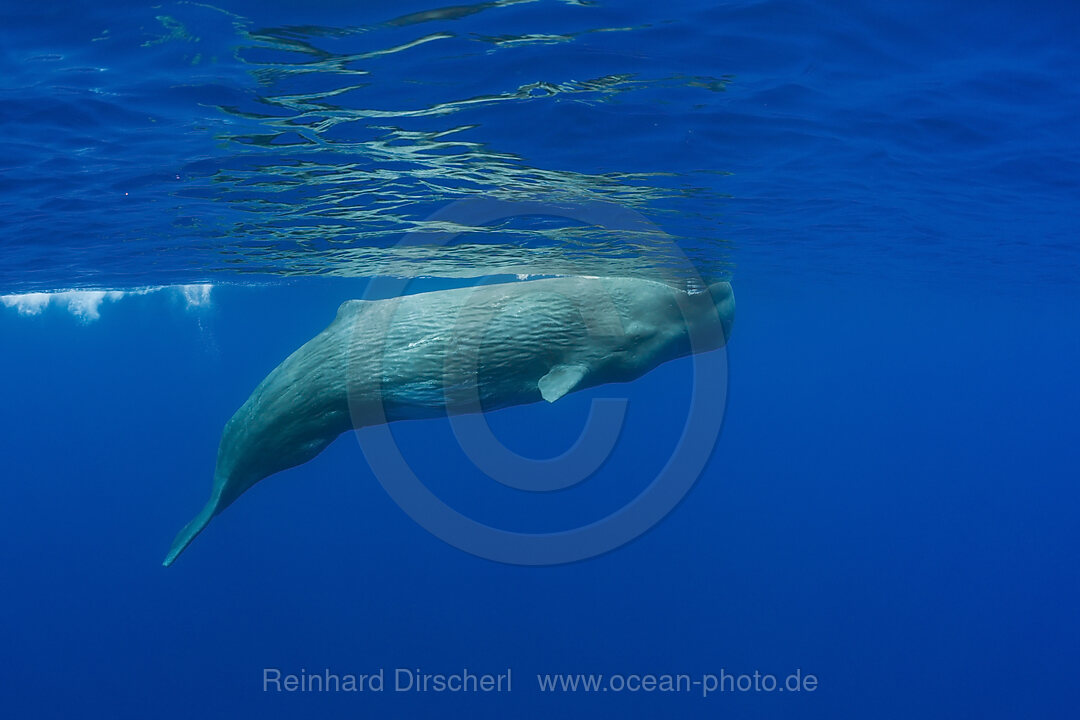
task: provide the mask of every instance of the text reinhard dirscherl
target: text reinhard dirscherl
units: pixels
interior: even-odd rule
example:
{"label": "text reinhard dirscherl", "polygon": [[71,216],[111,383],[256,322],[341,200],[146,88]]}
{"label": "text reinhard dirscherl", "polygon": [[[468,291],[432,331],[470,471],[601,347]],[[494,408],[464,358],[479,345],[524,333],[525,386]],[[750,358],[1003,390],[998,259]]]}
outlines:
{"label": "text reinhard dirscherl", "polygon": [[444,673],[426,673],[418,669],[396,668],[391,671],[381,668],[369,674],[336,673],[327,668],[321,672],[309,672],[302,668],[297,672],[287,674],[276,668],[263,668],[262,686],[263,692],[382,692],[388,689],[398,692],[511,692],[511,668],[502,673],[475,673],[466,668],[458,672]]}
{"label": "text reinhard dirscherl", "polygon": [[[465,668],[451,672],[429,673],[417,668],[380,668],[366,674],[338,673],[327,668],[321,671],[308,671],[304,668],[288,673],[278,668],[264,668],[262,672],[262,691],[277,693],[381,693],[389,690],[398,693],[504,693],[512,691],[512,669],[507,667],[505,672],[478,673]],[[588,693],[603,692],[626,693],[651,692],[698,693],[704,698],[716,693],[813,693],[818,687],[818,677],[798,669],[784,677],[755,671],[751,674],[732,674],[721,668],[720,673],[686,674],[647,673],[615,674],[537,674],[537,690],[542,693]]]}

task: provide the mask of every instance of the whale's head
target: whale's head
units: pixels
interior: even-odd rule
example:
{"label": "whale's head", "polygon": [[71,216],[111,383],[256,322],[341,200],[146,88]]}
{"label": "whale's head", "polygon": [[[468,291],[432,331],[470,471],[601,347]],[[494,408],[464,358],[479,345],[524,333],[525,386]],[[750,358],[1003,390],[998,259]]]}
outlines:
{"label": "whale's head", "polygon": [[729,282],[718,282],[709,286],[705,291],[688,294],[688,307],[684,314],[693,353],[717,349],[724,346],[732,331],[735,307],[733,291]]}
{"label": "whale's head", "polygon": [[610,281],[607,289],[622,321],[612,334],[613,349],[601,363],[600,382],[631,380],[664,362],[688,355],[715,350],[725,345],[732,329],[734,314],[734,296],[729,282],[717,282],[696,293],[686,293],[659,283]]}
{"label": "whale's head", "polygon": [[662,290],[652,293],[638,293],[629,314],[635,321],[629,327],[632,341],[644,352],[668,358],[713,350],[724,346],[731,332],[734,315],[734,297],[730,282],[717,282],[698,292],[685,293],[657,284]]}

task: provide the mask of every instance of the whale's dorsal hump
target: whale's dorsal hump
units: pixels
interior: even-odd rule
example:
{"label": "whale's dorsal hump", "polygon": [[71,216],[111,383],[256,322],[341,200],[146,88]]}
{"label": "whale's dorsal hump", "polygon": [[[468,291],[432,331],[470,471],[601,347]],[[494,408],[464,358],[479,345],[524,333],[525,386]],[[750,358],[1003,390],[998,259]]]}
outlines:
{"label": "whale's dorsal hump", "polygon": [[348,300],[342,303],[337,310],[336,319],[346,318],[363,310],[369,303],[369,301],[353,299],[355,300]]}
{"label": "whale's dorsal hump", "polygon": [[544,400],[552,403],[575,389],[585,377],[588,371],[586,366],[578,364],[561,364],[554,367],[538,381],[538,386]]}

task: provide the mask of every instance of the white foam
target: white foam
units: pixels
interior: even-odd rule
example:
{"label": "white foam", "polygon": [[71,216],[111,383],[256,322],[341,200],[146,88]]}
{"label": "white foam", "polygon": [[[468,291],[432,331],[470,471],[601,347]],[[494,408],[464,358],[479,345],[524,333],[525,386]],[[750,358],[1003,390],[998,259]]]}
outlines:
{"label": "white foam", "polygon": [[176,287],[182,294],[189,308],[207,307],[210,303],[210,296],[213,286],[210,284],[194,284],[178,286]]}
{"label": "white foam", "polygon": [[183,298],[189,309],[209,306],[212,284],[196,284],[191,285],[146,287],[128,290],[68,290],[4,295],[0,297],[0,304],[6,307],[13,308],[22,316],[35,316],[41,314],[49,306],[59,307],[84,322],[97,321],[100,317],[103,304],[116,302],[126,297],[145,295],[162,291],[177,291]]}
{"label": "white foam", "polygon": [[51,298],[51,293],[27,293],[23,294],[0,296],[0,302],[6,307],[15,308],[20,315],[29,316],[40,314],[48,304]]}
{"label": "white foam", "polygon": [[100,307],[105,301],[114,302],[125,296],[123,291],[85,290],[55,292],[50,299],[52,303],[66,307],[67,311],[84,322],[100,319]]}

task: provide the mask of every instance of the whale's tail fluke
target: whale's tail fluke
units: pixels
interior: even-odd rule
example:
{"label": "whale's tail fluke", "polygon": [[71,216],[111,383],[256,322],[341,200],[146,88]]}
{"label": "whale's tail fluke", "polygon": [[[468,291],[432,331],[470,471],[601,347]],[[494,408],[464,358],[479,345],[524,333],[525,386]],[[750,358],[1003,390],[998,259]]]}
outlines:
{"label": "whale's tail fluke", "polygon": [[163,562],[163,566],[169,567],[175,560],[207,525],[214,516],[218,505],[218,497],[213,497],[202,509],[177,535],[166,557]]}

